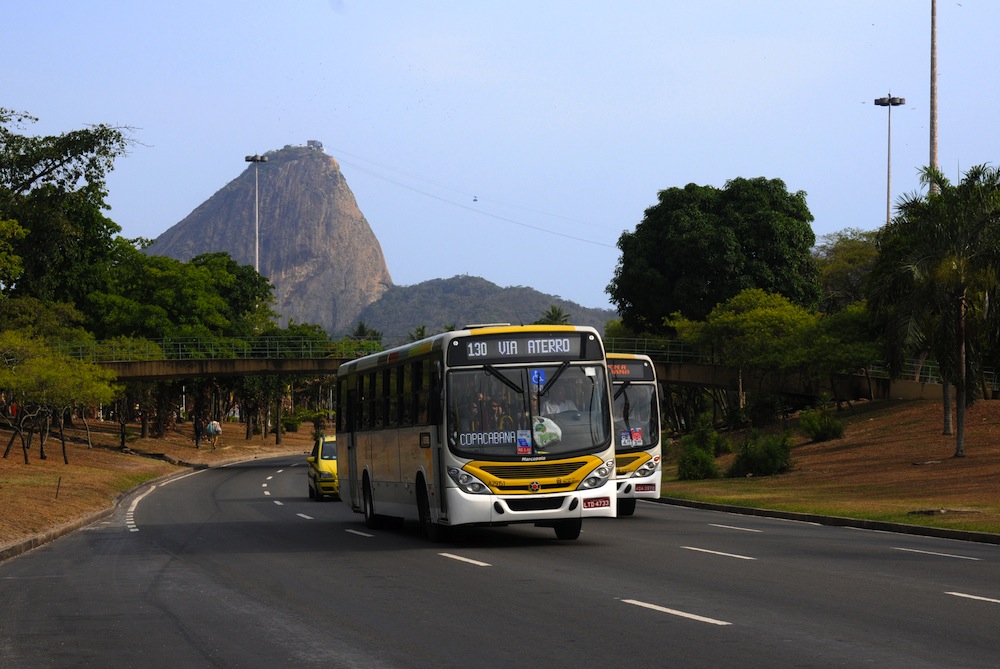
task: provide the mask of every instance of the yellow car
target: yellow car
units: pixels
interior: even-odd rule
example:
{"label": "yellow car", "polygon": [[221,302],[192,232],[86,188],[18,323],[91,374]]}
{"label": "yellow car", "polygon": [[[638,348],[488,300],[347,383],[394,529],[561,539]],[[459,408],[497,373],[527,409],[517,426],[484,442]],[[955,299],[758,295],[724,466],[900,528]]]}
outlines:
{"label": "yellow car", "polygon": [[336,436],[322,436],[315,441],[311,454],[307,459],[308,467],[308,497],[321,502],[327,495],[339,499],[339,481],[337,463]]}

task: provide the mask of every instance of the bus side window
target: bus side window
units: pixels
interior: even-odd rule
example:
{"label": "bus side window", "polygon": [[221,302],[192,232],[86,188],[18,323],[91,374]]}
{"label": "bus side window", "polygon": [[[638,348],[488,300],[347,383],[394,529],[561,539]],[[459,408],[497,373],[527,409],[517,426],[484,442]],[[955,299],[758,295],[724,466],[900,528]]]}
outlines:
{"label": "bus side window", "polygon": [[412,399],[413,395],[412,383],[413,379],[412,365],[404,364],[398,368],[398,378],[397,382],[398,392],[398,400],[400,415],[400,425],[405,426],[409,426],[413,425],[413,403]]}
{"label": "bus side window", "polygon": [[334,419],[337,432],[342,432],[346,431],[345,426],[345,416],[347,413],[346,396],[346,380],[342,377],[338,377],[336,384],[336,392],[337,396],[336,411]]}
{"label": "bus side window", "polygon": [[442,385],[443,383],[441,361],[437,360],[432,363],[429,359],[424,369],[425,375],[425,384],[427,388],[427,400],[428,422],[431,424],[440,424],[442,417]]}

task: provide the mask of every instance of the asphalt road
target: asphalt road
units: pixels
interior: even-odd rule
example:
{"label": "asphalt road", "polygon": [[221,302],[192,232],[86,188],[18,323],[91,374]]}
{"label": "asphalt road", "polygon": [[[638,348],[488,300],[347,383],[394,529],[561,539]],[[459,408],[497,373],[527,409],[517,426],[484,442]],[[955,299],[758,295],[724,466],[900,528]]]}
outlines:
{"label": "asphalt road", "polygon": [[586,520],[580,539],[562,543],[548,528],[520,527],[465,530],[440,545],[425,541],[410,524],[371,531],[341,503],[307,500],[305,471],[300,458],[278,458],[206,470],[138,491],[108,519],[0,564],[0,667],[473,667],[477,669],[523,667],[1000,667],[1000,546],[745,516],[653,503],[640,503],[633,518]]}

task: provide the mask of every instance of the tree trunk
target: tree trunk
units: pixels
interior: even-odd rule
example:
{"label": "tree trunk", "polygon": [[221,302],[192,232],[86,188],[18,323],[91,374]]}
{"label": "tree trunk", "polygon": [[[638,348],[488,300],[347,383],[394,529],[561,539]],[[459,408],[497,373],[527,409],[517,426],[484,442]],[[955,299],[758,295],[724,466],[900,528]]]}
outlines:
{"label": "tree trunk", "polygon": [[954,457],[964,457],[964,432],[967,379],[965,333],[966,300],[964,291],[960,299],[957,338],[959,348],[958,365],[958,372],[959,378],[956,384],[956,448]]}
{"label": "tree trunk", "polygon": [[943,435],[949,435],[953,434],[952,423],[951,398],[951,383],[945,379],[942,379],[943,428]]}
{"label": "tree trunk", "polygon": [[3,459],[7,459],[12,449],[13,444],[18,435],[18,431],[16,429],[12,433],[5,450],[3,455]]}
{"label": "tree trunk", "polygon": [[282,442],[282,408],[283,398],[280,392],[278,394],[278,399],[276,407],[276,414],[275,429],[276,439],[275,444],[279,446]]}

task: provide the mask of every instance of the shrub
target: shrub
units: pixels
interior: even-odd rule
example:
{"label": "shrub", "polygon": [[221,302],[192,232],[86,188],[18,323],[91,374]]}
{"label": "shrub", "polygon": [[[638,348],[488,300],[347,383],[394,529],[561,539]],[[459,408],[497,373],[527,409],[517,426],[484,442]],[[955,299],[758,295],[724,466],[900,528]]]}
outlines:
{"label": "shrub", "polygon": [[821,410],[807,410],[800,413],[799,422],[799,430],[813,441],[819,442],[842,438],[845,430],[845,423],[828,412]]}
{"label": "shrub", "polygon": [[717,457],[732,451],[730,442],[718,433],[715,429],[710,415],[703,413],[697,420],[691,433],[682,438],[682,445],[687,439],[712,456]]}
{"label": "shrub", "polygon": [[751,476],[768,476],[783,473],[789,469],[791,465],[790,453],[792,444],[791,435],[787,432],[763,436],[754,429],[738,450],[736,458],[726,472],[728,478]]}
{"label": "shrub", "polygon": [[719,470],[715,458],[702,448],[693,442],[684,443],[688,436],[682,439],[683,450],[678,463],[678,479],[683,480],[701,480],[719,477]]}

